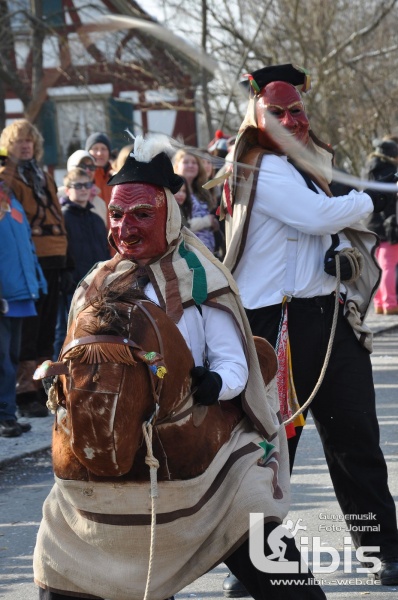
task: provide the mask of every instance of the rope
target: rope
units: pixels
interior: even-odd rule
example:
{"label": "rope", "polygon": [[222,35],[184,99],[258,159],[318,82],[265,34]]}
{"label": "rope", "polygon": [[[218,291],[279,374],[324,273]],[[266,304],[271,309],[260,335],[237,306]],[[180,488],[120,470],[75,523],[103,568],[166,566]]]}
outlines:
{"label": "rope", "polygon": [[152,571],[155,541],[156,515],[156,498],[158,497],[157,474],[157,470],[159,467],[159,461],[154,457],[152,447],[152,426],[149,422],[145,422],[142,426],[143,433],[147,447],[147,454],[145,458],[145,463],[150,467],[150,483],[151,511],[151,525],[150,546],[148,570],[146,585],[144,596],[144,600],[148,597]]}
{"label": "rope", "polygon": [[340,251],[338,255],[344,255],[349,262],[351,269],[351,275],[350,279],[344,281],[348,284],[355,282],[358,279],[362,272],[364,263],[362,255],[357,248],[353,247],[354,248],[345,248]]}
{"label": "rope", "polygon": [[332,350],[337,324],[339,307],[340,287],[341,280],[340,273],[340,259],[338,253],[336,256],[336,277],[337,281],[335,293],[335,300],[333,318],[330,337],[322,369],[318,380],[311,394],[304,404],[286,421],[282,422],[280,429],[291,423],[308,408],[315,397],[323,381],[328,365]]}

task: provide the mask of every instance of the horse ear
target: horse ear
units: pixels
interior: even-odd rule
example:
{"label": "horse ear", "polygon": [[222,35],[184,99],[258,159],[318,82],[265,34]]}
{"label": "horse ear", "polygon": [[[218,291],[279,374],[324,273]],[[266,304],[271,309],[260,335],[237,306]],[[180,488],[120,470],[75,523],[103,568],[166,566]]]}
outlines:
{"label": "horse ear", "polygon": [[67,375],[69,372],[68,366],[63,362],[53,362],[50,360],[46,360],[36,368],[33,377],[34,380],[41,380],[45,378],[63,374]]}
{"label": "horse ear", "polygon": [[269,384],[275,376],[278,368],[278,364],[277,357],[275,351],[270,343],[264,338],[256,336],[253,336],[255,346],[257,353],[261,371],[265,385]]}

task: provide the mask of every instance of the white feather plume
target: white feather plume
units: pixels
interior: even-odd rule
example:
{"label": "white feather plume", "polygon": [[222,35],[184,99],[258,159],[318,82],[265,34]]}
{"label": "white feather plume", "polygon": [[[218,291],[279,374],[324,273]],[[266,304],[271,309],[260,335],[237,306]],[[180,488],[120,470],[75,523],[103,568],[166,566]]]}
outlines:
{"label": "white feather plume", "polygon": [[168,137],[162,134],[152,134],[145,138],[140,135],[136,135],[134,142],[134,148],[130,155],[140,162],[150,162],[154,157],[164,151],[170,157],[174,152],[173,147]]}

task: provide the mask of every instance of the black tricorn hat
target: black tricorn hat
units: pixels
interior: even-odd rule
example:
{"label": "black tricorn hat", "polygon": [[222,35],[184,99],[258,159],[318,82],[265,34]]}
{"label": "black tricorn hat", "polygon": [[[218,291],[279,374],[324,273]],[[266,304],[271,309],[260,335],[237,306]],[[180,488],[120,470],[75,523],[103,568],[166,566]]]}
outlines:
{"label": "black tricorn hat", "polygon": [[301,85],[301,91],[306,92],[310,87],[310,78],[309,74],[304,68],[289,64],[284,64],[282,65],[276,65],[262,68],[246,75],[247,79],[241,82],[242,86],[247,89],[251,89],[255,94],[259,93],[261,89],[270,83],[276,81],[281,81],[289,83],[295,86]]}
{"label": "black tricorn hat", "polygon": [[107,185],[113,186],[113,185],[129,183],[146,183],[161,187],[168,188],[173,194],[177,193],[185,181],[178,175],[174,173],[173,167],[170,159],[165,152],[160,152],[148,162],[140,161],[136,160],[133,156],[129,155],[121,169],[107,181]]}

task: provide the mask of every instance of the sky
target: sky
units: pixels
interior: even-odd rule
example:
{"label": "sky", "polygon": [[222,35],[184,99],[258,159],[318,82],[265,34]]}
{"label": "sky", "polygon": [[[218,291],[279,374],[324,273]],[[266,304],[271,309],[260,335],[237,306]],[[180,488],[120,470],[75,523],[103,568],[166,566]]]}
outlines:
{"label": "sky", "polygon": [[160,2],[156,0],[142,0],[138,2],[137,2],[143,10],[160,21],[162,21],[163,13],[163,9],[159,8]]}

